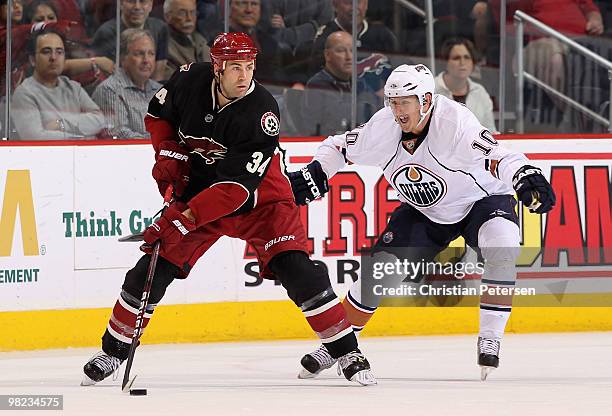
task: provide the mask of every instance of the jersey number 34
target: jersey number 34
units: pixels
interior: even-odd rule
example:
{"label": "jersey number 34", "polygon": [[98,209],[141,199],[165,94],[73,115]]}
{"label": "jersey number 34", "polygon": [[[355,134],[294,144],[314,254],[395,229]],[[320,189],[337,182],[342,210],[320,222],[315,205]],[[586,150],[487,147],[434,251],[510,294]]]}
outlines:
{"label": "jersey number 34", "polygon": [[264,162],[263,159],[264,156],[262,152],[254,152],[252,155],[253,160],[247,163],[246,166],[247,171],[251,173],[258,173],[260,177],[264,174],[265,170],[271,159],[269,156]]}

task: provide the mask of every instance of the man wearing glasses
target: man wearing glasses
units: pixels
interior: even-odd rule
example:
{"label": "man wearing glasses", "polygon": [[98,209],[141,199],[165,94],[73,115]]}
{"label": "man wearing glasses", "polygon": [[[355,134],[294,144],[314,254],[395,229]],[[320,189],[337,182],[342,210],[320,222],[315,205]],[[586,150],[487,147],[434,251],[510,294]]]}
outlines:
{"label": "man wearing glasses", "polygon": [[[152,78],[157,81],[163,80],[168,48],[168,30],[167,26],[163,21],[149,16],[152,9],[152,0],[121,0],[121,12],[120,33],[129,28],[142,29],[150,32],[155,42],[156,52],[156,57],[155,70]],[[93,48],[98,55],[106,56],[116,61],[115,50],[116,52],[116,19],[111,19],[103,24],[96,32],[93,39]]]}
{"label": "man wearing glasses", "polygon": [[25,79],[15,91],[12,102],[12,118],[21,140],[53,140],[87,138],[93,138],[104,128],[104,118],[102,113],[80,84],[61,75],[65,62],[65,51],[63,37],[52,29],[46,28],[32,34],[28,44],[28,53],[34,69],[33,76]]}
{"label": "man wearing glasses", "polygon": [[164,16],[169,28],[169,32],[168,57],[165,72],[165,79],[169,79],[172,74],[182,65],[193,62],[210,62],[209,58],[210,50],[207,44],[207,40],[196,30],[196,19],[197,17],[195,0],[165,0],[163,8],[164,10]]}

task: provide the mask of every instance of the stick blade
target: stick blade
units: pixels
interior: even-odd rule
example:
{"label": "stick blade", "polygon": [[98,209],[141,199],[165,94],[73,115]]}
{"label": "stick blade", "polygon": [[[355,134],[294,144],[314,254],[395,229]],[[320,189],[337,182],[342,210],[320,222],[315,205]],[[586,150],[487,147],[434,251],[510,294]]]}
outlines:
{"label": "stick blade", "polygon": [[126,236],[122,237],[117,240],[120,242],[137,242],[144,241],[144,233],[142,232],[140,233],[133,234]]}
{"label": "stick blade", "polygon": [[138,375],[134,375],[134,377],[130,380],[129,378],[127,382],[123,383],[122,388],[122,392],[125,393],[129,393],[130,390],[137,376]]}

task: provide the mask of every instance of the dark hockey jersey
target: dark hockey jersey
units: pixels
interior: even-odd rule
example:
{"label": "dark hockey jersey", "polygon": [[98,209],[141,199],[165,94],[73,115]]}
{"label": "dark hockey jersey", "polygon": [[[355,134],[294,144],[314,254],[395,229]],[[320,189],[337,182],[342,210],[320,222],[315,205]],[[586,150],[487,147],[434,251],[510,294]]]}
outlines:
{"label": "dark hockey jersey", "polygon": [[[250,210],[257,205],[282,200],[293,200],[290,184],[285,174],[283,154],[279,147],[280,122],[278,105],[270,93],[254,79],[244,96],[218,109],[211,63],[196,63],[182,66],[156,94],[149,103],[147,118],[166,121],[171,125],[174,138],[189,151],[190,175],[189,185],[179,200],[187,202],[192,210],[201,213],[195,216],[199,225],[213,220],[221,216],[241,214]],[[154,147],[156,131],[152,131]],[[147,128],[156,124],[149,121]]]}

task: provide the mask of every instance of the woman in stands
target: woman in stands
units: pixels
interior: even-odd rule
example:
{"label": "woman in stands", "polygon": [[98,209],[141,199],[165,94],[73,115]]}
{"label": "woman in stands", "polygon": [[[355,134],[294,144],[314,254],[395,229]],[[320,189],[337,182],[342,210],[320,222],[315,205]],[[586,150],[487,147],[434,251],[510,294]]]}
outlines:
{"label": "woman in stands", "polygon": [[[20,24],[23,18],[23,5],[21,0],[13,0],[12,5],[12,15],[11,13],[12,20],[12,24],[16,25]],[[0,0],[0,26],[4,27],[7,19],[8,9],[7,0]]]}
{"label": "woman in stands", "polygon": [[475,49],[473,43],[469,40],[462,38],[451,38],[444,42],[441,51],[441,56],[446,62],[446,70],[439,74],[435,79],[436,93],[440,94],[466,105],[475,115],[483,126],[484,126],[492,132],[497,132],[493,115],[493,104],[490,96],[484,86],[473,81],[470,77],[474,69],[475,61]]}
{"label": "woman in stands", "polygon": [[51,1],[42,0],[32,2],[26,11],[26,22],[37,23],[42,22],[46,23],[51,22],[56,22],[58,21],[56,8]]}

